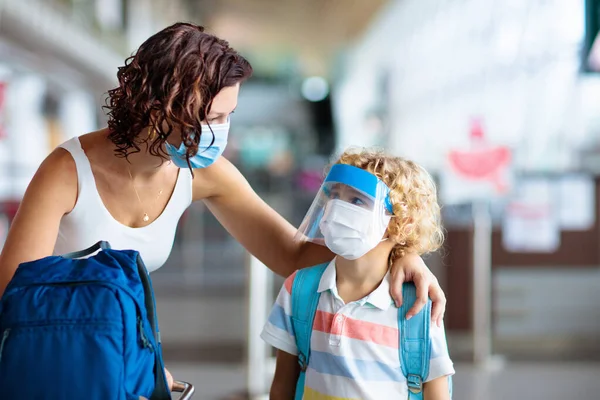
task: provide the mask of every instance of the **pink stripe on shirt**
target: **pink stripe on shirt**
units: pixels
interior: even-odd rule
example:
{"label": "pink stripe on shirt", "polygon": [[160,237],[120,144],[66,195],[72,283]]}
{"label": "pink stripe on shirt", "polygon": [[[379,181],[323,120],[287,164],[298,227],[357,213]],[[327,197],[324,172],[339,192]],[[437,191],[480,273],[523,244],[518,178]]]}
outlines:
{"label": "pink stripe on shirt", "polygon": [[296,271],[286,279],[284,283],[284,286],[287,292],[287,293],[291,295],[292,286],[296,275],[297,271]]}
{"label": "pink stripe on shirt", "polygon": [[346,317],[343,324],[333,323],[334,319],[334,314],[327,312],[317,310],[313,327],[313,330],[331,334],[345,336],[351,338],[397,349],[399,345],[399,338],[398,329],[383,325],[370,322],[363,320],[358,320]]}

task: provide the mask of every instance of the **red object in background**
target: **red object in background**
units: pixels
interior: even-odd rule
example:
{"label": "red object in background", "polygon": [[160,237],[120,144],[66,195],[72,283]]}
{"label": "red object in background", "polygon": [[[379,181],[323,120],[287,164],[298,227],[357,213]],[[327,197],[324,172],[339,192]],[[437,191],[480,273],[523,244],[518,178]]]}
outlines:
{"label": "red object in background", "polygon": [[6,200],[1,202],[0,203],[0,213],[1,213],[7,216],[9,220],[9,223],[11,223],[15,216],[18,210],[20,203],[20,201],[12,201]]}
{"label": "red object in background", "polygon": [[322,184],[324,179],[323,175],[321,171],[315,171],[305,170],[298,173],[296,180],[299,187],[303,190],[309,192],[314,193],[318,191]]}
{"label": "red object in background", "polygon": [[508,187],[501,173],[509,166],[511,159],[511,152],[509,148],[504,146],[490,146],[486,144],[484,131],[480,119],[474,119],[471,124],[470,134],[471,144],[471,148],[466,150],[451,150],[448,155],[449,161],[452,168],[457,174],[466,179],[476,181],[492,181],[496,187],[496,190],[500,193],[505,193]]}
{"label": "red object in background", "polygon": [[471,122],[470,136],[472,141],[479,140],[481,141],[484,140],[484,132],[481,120],[478,118],[474,118]]}
{"label": "red object in background", "polygon": [[5,100],[5,96],[7,84],[6,82],[0,82],[0,110],[3,108]]}
{"label": "red object in background", "polygon": [[477,180],[490,179],[501,169],[509,164],[511,158],[510,149],[501,146],[484,149],[478,149],[462,151],[454,150],[449,153],[450,162],[454,170],[460,175],[468,179]]}

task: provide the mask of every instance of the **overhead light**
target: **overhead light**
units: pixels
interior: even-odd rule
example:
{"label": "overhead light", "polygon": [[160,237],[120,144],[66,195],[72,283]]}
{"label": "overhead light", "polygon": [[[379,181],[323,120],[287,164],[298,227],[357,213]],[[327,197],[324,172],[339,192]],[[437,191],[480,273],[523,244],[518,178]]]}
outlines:
{"label": "overhead light", "polygon": [[307,78],[303,81],[301,89],[303,97],[312,102],[316,102],[321,101],[326,98],[329,93],[329,86],[326,80],[321,77],[316,76]]}

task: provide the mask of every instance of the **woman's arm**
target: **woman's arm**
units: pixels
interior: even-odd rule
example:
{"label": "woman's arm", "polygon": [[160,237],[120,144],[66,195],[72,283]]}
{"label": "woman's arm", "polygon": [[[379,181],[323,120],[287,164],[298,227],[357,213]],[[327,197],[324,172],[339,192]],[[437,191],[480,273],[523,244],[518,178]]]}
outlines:
{"label": "woman's arm", "polygon": [[204,200],[210,210],[231,235],[238,241],[252,254],[277,274],[287,277],[300,268],[319,264],[333,259],[333,255],[327,248],[307,242],[301,242],[293,240],[297,230],[293,226],[267,204],[257,195],[237,168],[227,160],[222,157],[210,167],[197,174],[194,179],[194,200]]}
{"label": "woman's arm", "polygon": [[[257,195],[237,168],[222,156],[210,167],[199,171],[195,174],[193,193],[194,200],[204,200],[210,210],[231,235],[271,270],[285,278],[298,269],[330,261],[334,255],[326,247],[308,242],[302,242],[293,240],[297,230]],[[413,280],[417,288],[418,300],[409,312],[410,316],[418,313],[426,302],[428,294],[433,303],[432,319],[441,325],[446,303],[445,296],[435,277],[417,254],[410,254],[395,262],[392,268],[393,280],[391,292],[399,305],[402,301],[402,283]]]}
{"label": "woman's arm", "polygon": [[424,400],[451,400],[449,391],[448,378],[446,375],[441,377],[425,383],[423,388]]}
{"label": "woman's arm", "polygon": [[51,255],[55,245],[59,227],[62,216],[72,210],[77,200],[77,176],[75,164],[69,153],[63,149],[57,149],[46,158],[39,168],[29,185],[10,228],[8,235],[0,256],[0,297],[4,292],[6,287],[13,276],[19,264]]}
{"label": "woman's arm", "polygon": [[294,400],[298,377],[300,373],[300,368],[297,356],[292,355],[278,349],[277,354],[276,369],[270,392],[270,400]]}
{"label": "woman's arm", "polygon": [[390,289],[392,296],[396,301],[398,308],[402,303],[402,286],[404,282],[413,282],[416,287],[416,291],[417,299],[407,314],[408,319],[420,312],[420,311],[427,302],[429,297],[432,301],[432,306],[431,319],[441,328],[445,311],[446,303],[445,295],[436,277],[425,264],[421,257],[414,253],[409,253],[400,259],[395,261],[391,269],[391,276],[392,280]]}

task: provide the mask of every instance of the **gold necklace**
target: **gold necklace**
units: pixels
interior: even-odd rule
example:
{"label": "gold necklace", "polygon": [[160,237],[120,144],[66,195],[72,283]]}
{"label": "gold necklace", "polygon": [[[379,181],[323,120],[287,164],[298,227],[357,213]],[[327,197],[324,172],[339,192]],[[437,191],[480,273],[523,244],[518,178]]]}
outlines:
{"label": "gold necklace", "polygon": [[[145,209],[143,202],[142,202],[134,183],[132,174],[131,173],[130,167],[128,167],[128,172],[131,180],[132,186],[136,195],[141,206],[144,211],[142,220],[145,222],[148,222],[150,218],[148,214],[144,209]],[[158,194],[154,202],[155,203],[162,194],[164,190],[160,189],[162,190],[159,190]]]}

